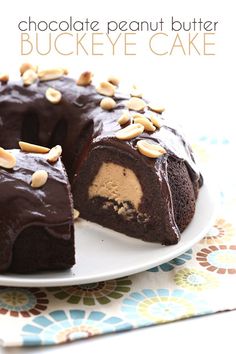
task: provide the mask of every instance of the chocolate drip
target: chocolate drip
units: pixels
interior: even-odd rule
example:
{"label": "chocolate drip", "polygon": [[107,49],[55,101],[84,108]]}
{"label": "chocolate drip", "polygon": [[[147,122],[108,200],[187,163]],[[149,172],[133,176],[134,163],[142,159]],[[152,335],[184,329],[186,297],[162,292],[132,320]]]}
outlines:
{"label": "chocolate drip", "polygon": [[[11,153],[16,157],[17,163],[13,170],[0,169],[0,208],[1,212],[0,217],[0,271],[7,269],[11,262],[13,245],[17,237],[22,231],[28,227],[36,225],[45,227],[52,237],[67,239],[71,238],[71,227],[73,220],[71,210],[71,200],[69,199],[68,184],[67,178],[60,160],[51,166],[47,161],[47,154],[30,154],[22,152],[19,150],[11,150]],[[45,185],[37,189],[32,188],[30,184],[32,174],[39,169],[47,170],[49,176]]]}

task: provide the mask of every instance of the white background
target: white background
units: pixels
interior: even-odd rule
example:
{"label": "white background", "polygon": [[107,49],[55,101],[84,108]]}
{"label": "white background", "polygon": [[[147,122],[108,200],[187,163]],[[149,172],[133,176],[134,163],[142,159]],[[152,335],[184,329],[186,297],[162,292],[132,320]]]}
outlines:
{"label": "white background", "polygon": [[[72,0],[60,1],[31,1],[26,0],[16,1],[8,0],[1,3],[0,20],[0,72],[7,71],[14,76],[21,62],[28,61],[45,65],[61,65],[71,67],[74,75],[86,69],[93,71],[102,77],[112,73],[119,74],[125,82],[140,84],[150,97],[154,97],[162,105],[166,106],[166,114],[184,123],[185,129],[197,134],[212,134],[212,136],[226,136],[234,141],[235,137],[235,84],[236,74],[235,65],[236,61],[235,48],[235,23],[233,1],[212,1],[202,0],[194,1],[170,0],[160,1],[155,0],[135,1],[106,1],[102,0],[96,1],[87,0],[81,1]],[[55,19],[64,18],[71,15],[79,19],[92,18],[100,20],[119,19],[128,19],[153,20],[160,17],[166,18],[172,16],[184,19],[199,18],[219,21],[216,39],[217,43],[217,55],[213,57],[184,56],[162,57],[157,57],[146,50],[135,57],[120,56],[114,57],[108,55],[101,57],[63,57],[55,56],[24,58],[20,57],[18,22],[29,15],[33,17],[48,19]],[[81,350],[85,353],[94,351],[99,352],[118,352],[130,350],[139,352],[147,349],[155,351],[165,350],[174,352],[176,347],[182,353],[188,353],[189,340],[199,352],[231,352],[234,334],[232,330],[235,326],[235,312],[188,320],[143,330],[111,336],[107,336],[53,349],[43,349],[43,351],[56,353],[68,350],[75,352]],[[2,349],[3,353],[18,353],[18,349],[9,351]],[[32,353],[29,349],[23,353]],[[36,348],[33,352],[39,352]]]}

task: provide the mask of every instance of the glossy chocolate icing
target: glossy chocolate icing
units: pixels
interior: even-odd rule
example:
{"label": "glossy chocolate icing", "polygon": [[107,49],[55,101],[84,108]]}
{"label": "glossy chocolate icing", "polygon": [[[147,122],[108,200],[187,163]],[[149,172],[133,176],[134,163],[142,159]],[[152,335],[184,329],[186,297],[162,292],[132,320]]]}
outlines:
{"label": "glossy chocolate icing", "polygon": [[[99,103],[104,96],[98,94],[93,85],[83,86],[78,86],[74,79],[63,77],[58,79],[44,82],[37,82],[27,87],[24,86],[22,82],[3,84],[0,87],[0,146],[7,148],[18,148],[18,141],[23,140],[49,147],[59,144],[63,146],[63,160],[68,170],[70,176],[72,176],[76,169],[75,163],[86,145],[99,135],[99,137],[108,137],[114,141],[114,148],[117,142],[114,133],[121,128],[117,121],[124,109],[129,96],[116,93],[114,98],[117,103],[117,107],[111,111],[105,111],[99,107]],[[161,143],[167,150],[169,154],[184,160],[191,171],[193,180],[200,178],[199,172],[194,161],[191,149],[182,134],[169,122],[165,119],[161,119],[162,127],[151,133],[143,133],[140,138],[147,138]],[[52,87],[58,90],[62,93],[62,101],[58,104],[54,105],[45,98],[45,92],[48,87]],[[135,139],[127,142],[122,142],[124,148],[129,148],[136,151],[135,144]],[[153,164],[158,160],[145,159],[146,163]],[[153,112],[147,109],[147,115]]]}
{"label": "glossy chocolate icing", "polygon": [[[173,212],[173,205],[167,171],[170,157],[184,162],[189,172],[189,176],[195,185],[201,186],[202,178],[196,166],[190,147],[181,133],[169,122],[160,115],[161,128],[152,133],[145,132],[138,137],[129,141],[120,141],[115,136],[115,132],[121,128],[117,121],[124,109],[129,96],[116,93],[114,98],[118,105],[113,111],[105,111],[100,108],[99,104],[103,96],[98,93],[93,85],[84,86],[78,86],[74,79],[65,77],[55,80],[35,83],[25,88],[22,83],[10,83],[0,86],[0,146],[7,148],[13,148],[18,146],[18,141],[22,140],[41,145],[51,147],[57,144],[63,145],[63,161],[66,167],[72,187],[72,191],[76,189],[77,178],[89,152],[94,148],[99,149],[109,145],[113,151],[123,151],[142,161],[144,169],[151,168],[156,174],[166,209],[164,213],[169,225],[169,231],[177,241],[179,237],[179,230],[175,222]],[[143,138],[152,140],[159,143],[166,149],[168,153],[157,159],[151,159],[140,154],[136,148],[136,141]],[[47,101],[45,94],[47,87],[52,87],[62,92],[62,101],[55,105]],[[39,216],[52,225],[54,219],[52,214],[45,210],[45,217]],[[27,219],[22,211],[18,218],[22,228]],[[35,222],[42,222],[36,212]],[[151,113],[156,114],[147,109],[144,111],[147,116]],[[29,201],[33,191],[29,191]],[[44,203],[49,203],[46,198]],[[6,193],[6,203],[8,198]],[[8,228],[12,228],[9,224]]]}
{"label": "glossy chocolate icing", "polygon": [[[68,179],[61,161],[59,160],[53,164],[47,163],[47,154],[25,153],[15,149],[10,151],[16,158],[17,163],[13,169],[9,169],[0,168],[0,211],[0,271],[6,270],[11,263],[12,255],[12,249],[17,236],[25,229],[35,225],[44,227],[47,232],[53,237],[68,240],[71,236],[71,228],[73,224],[72,209],[71,210],[72,201],[70,198]],[[48,172],[48,179],[45,185],[40,188],[31,188],[31,180],[32,174],[40,168]]]}
{"label": "glossy chocolate icing", "polygon": [[[190,147],[179,131],[166,122],[166,120],[160,118],[161,128],[152,133],[145,132],[136,138],[125,142],[117,139],[114,137],[114,133],[103,134],[95,139],[90,149],[102,149],[107,146],[112,147],[112,154],[117,150],[122,151],[128,154],[131,154],[134,159],[136,158],[141,169],[144,170],[150,169],[155,172],[156,177],[156,182],[159,186],[160,193],[161,193],[160,197],[163,201],[161,211],[159,211],[162,215],[163,225],[166,235],[166,244],[170,244],[178,242],[180,235],[180,230],[175,220],[171,189],[169,184],[168,167],[171,158],[184,161],[193,185],[198,186],[195,190],[195,196],[197,199],[198,189],[202,184],[202,177],[198,170]],[[152,159],[140,154],[135,146],[140,139],[150,140],[163,146],[168,153],[157,159]]]}

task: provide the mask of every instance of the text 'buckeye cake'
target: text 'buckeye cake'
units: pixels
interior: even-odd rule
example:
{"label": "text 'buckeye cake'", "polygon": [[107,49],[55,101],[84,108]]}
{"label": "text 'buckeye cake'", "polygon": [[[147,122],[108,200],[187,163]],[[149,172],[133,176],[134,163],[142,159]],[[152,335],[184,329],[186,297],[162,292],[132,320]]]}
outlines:
{"label": "text 'buckeye cake'", "polygon": [[[111,77],[97,85],[92,84],[92,72],[83,72],[77,81],[67,76],[65,69],[57,68],[41,71],[29,64],[21,66],[22,79],[18,82],[11,82],[6,74],[0,77],[0,146],[6,149],[16,149],[20,141],[50,148],[58,145],[62,146],[62,159],[69,177],[75,208],[79,210],[81,217],[133,237],[152,242],[159,242],[166,245],[177,243],[181,233],[193,218],[199,188],[202,184],[202,178],[195,163],[191,148],[180,131],[165,118],[161,107],[145,100],[137,88],[133,87],[130,94],[123,94],[118,91],[119,82],[116,77]],[[62,208],[70,210],[71,206],[66,201]],[[17,211],[15,217],[20,219],[24,213]],[[58,192],[50,190],[56,201]],[[60,196],[62,204],[63,198],[69,198],[65,195]],[[45,221],[48,215],[45,207]],[[4,231],[0,236],[4,239]],[[29,203],[33,201],[30,196]],[[7,189],[5,192],[7,201]]]}

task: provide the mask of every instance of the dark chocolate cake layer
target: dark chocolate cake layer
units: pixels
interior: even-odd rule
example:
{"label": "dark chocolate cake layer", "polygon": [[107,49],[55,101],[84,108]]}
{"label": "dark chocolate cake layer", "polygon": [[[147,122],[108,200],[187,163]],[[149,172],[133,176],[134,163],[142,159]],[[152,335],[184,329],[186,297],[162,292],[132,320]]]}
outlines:
{"label": "dark chocolate cake layer", "polygon": [[[160,242],[164,244],[172,244],[177,243],[181,233],[193,217],[198,190],[202,183],[202,178],[195,164],[191,149],[183,136],[175,126],[159,114],[151,111],[147,105],[142,112],[148,117],[153,113],[160,121],[161,127],[153,132],[145,132],[135,138],[125,141],[117,139],[116,134],[121,128],[117,121],[122,114],[130,97],[116,92],[113,98],[117,106],[111,110],[105,110],[100,107],[100,102],[104,96],[98,93],[94,85],[78,86],[74,80],[66,77],[62,77],[56,80],[41,82],[37,81],[26,88],[22,83],[10,83],[0,86],[0,115],[1,119],[0,146],[6,148],[17,147],[18,141],[22,140],[41,145],[51,147],[57,144],[63,145],[63,161],[66,167],[72,187],[75,207],[79,209],[82,217],[134,237],[153,242]],[[154,159],[144,156],[137,150],[136,143],[141,139],[149,140],[162,146],[167,152],[161,156]],[[58,104],[53,104],[46,99],[45,93],[49,86],[61,92],[62,98]],[[130,110],[131,114],[138,113]]]}
{"label": "dark chocolate cake layer", "polygon": [[[74,185],[74,197],[76,208],[90,220],[137,238],[152,242],[160,242],[167,245],[176,243],[180,236],[180,232],[184,230],[193,217],[199,185],[198,179],[190,179],[189,169],[183,160],[178,158],[174,155],[165,154],[161,158],[153,159],[141,155],[135,148],[137,138],[125,144],[123,141],[114,140],[114,138],[107,137],[97,139],[92,145],[90,153]],[[129,187],[129,192],[127,196],[122,195],[122,189]],[[102,170],[105,166],[102,182],[97,179]],[[95,186],[96,193],[90,195]],[[116,166],[122,166],[121,170]]]}
{"label": "dark chocolate cake layer", "polygon": [[[60,158],[57,162],[51,163],[47,161],[48,154],[28,153],[15,149],[8,151],[16,157],[16,165],[11,169],[0,168],[0,243],[0,271],[4,271],[9,270],[20,273],[27,273],[41,270],[66,269],[71,267],[74,263],[74,238],[72,208],[72,199],[67,176]],[[45,170],[48,174],[48,178],[45,184],[38,188],[32,188],[31,183],[33,173],[39,170]]]}

